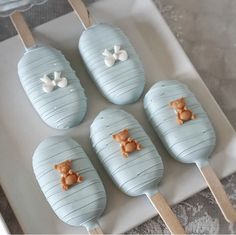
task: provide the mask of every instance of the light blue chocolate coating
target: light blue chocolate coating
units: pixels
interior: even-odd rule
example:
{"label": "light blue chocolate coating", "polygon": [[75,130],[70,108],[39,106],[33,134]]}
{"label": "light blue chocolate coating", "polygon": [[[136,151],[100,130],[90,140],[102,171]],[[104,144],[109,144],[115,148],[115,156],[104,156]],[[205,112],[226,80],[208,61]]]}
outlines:
{"label": "light blue chocolate coating", "polygon": [[[34,108],[45,123],[51,127],[59,129],[70,128],[79,124],[84,117],[87,109],[87,99],[84,93],[84,90],[81,85],[79,80],[70,65],[61,52],[53,48],[41,46],[41,47],[32,48],[25,52],[18,65],[18,72],[21,83],[26,93]],[[68,81],[68,86],[63,88],[55,88],[51,93],[45,93],[42,88],[43,83],[40,79],[45,74],[49,74],[55,72],[55,71],[60,72],[62,77],[66,77]]]}
{"label": "light blue chocolate coating", "polygon": [[[122,105],[136,102],[140,97],[143,91],[145,83],[144,72],[142,65],[133,47],[128,39],[120,29],[107,24],[102,23],[90,27],[82,33],[79,43],[79,50],[87,69],[96,85],[103,95],[105,97],[112,103]],[[107,67],[104,62],[104,57],[102,54],[105,48],[112,52],[114,45],[120,45],[122,49],[127,51],[129,57],[128,60],[122,62],[118,61],[111,67]]]}
{"label": "light blue chocolate coating", "polygon": [[[61,220],[70,225],[77,226],[83,225],[88,228],[94,225],[96,220],[104,211],[106,204],[106,193],[101,180],[95,169],[81,146],[73,140],[64,136],[53,136],[55,137],[50,137],[41,142],[35,151],[33,158],[33,167],[35,175],[42,191],[48,202],[55,213]],[[72,169],[82,175],[84,177],[84,181],[73,186],[66,191],[63,191],[60,181],[60,174],[53,166],[67,160],[72,160]]]}
{"label": "light blue chocolate coating", "polygon": [[[98,114],[91,126],[90,131],[90,136],[94,150],[95,150],[102,164],[116,185],[125,193],[130,196],[137,196],[143,194],[154,195],[158,190],[158,186],[163,174],[163,164],[160,156],[150,139],[141,126],[133,116],[122,110],[118,109],[106,109]],[[120,145],[117,141],[112,138],[112,135],[118,133],[126,128],[129,130],[130,136],[141,144],[141,150],[130,153],[127,159],[122,155]]]}
{"label": "light blue chocolate coating", "polygon": [[[171,155],[171,156],[180,161],[186,163],[191,163],[204,164],[215,148],[216,138],[214,129],[206,113],[199,102],[191,91],[184,84],[174,80],[159,81],[149,90],[144,99],[144,107],[147,115],[153,127],[168,151]],[[176,121],[177,116],[173,108],[169,105],[171,101],[181,98],[184,97],[188,108],[196,115],[196,119],[185,122],[183,125],[178,125]]]}

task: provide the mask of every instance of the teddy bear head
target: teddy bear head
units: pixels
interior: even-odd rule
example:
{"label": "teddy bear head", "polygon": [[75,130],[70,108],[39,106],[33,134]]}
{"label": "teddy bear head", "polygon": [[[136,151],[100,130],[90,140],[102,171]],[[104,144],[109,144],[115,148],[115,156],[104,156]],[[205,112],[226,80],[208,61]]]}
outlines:
{"label": "teddy bear head", "polygon": [[128,129],[125,129],[119,132],[120,133],[114,134],[112,135],[113,139],[117,140],[115,141],[121,142],[127,140],[129,137],[129,133]]}
{"label": "teddy bear head", "polygon": [[170,101],[170,106],[175,109],[183,109],[184,108],[186,104],[184,99],[182,96],[182,98],[175,100],[171,102]]}
{"label": "teddy bear head", "polygon": [[60,163],[54,166],[54,169],[58,170],[61,174],[66,174],[70,171],[71,167],[71,162],[73,161],[69,160],[67,160],[65,161]]}

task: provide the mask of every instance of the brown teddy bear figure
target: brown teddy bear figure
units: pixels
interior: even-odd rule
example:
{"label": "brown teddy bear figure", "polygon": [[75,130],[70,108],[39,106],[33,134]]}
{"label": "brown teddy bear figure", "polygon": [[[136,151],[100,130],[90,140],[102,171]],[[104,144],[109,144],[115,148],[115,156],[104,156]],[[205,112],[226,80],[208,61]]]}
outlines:
{"label": "brown teddy bear figure", "polygon": [[69,188],[70,187],[77,183],[81,183],[83,179],[83,177],[79,174],[75,172],[71,169],[72,162],[71,160],[67,160],[54,166],[54,169],[58,170],[61,174],[61,182],[63,190],[68,190]]}
{"label": "brown teddy bear figure", "polygon": [[182,98],[175,100],[171,102],[170,101],[170,106],[175,109],[175,110],[177,114],[177,122],[180,126],[181,125],[185,122],[191,120],[196,119],[196,115],[193,114],[187,107],[185,101],[185,100],[182,96]]}
{"label": "brown teddy bear figure", "polygon": [[114,134],[112,135],[113,139],[120,143],[122,155],[125,157],[128,157],[129,154],[135,151],[137,151],[141,150],[141,144],[137,142],[139,141],[134,140],[130,137],[128,129],[125,129],[119,132],[120,133]]}

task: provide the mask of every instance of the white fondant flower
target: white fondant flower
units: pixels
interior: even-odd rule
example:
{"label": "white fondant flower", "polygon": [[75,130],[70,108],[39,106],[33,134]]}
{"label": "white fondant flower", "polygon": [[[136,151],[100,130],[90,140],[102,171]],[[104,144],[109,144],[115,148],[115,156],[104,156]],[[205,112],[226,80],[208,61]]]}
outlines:
{"label": "white fondant flower", "polygon": [[122,61],[126,61],[128,59],[128,55],[126,51],[124,50],[120,50],[120,46],[118,45],[114,45],[114,53],[112,54],[109,50],[105,49],[103,53],[101,54],[105,56],[104,61],[105,65],[108,67],[110,67],[114,65],[117,60]]}
{"label": "white fondant flower", "polygon": [[106,49],[105,49],[103,53],[102,53],[105,57],[104,61],[106,66],[109,67],[113,66],[116,60],[110,52]]}
{"label": "white fondant flower", "polygon": [[43,83],[42,88],[45,93],[49,93],[53,91],[55,87],[63,88],[67,86],[68,82],[67,83],[67,78],[63,77],[61,77],[61,72],[54,72],[54,79],[52,80],[48,77],[49,76],[45,74],[42,79],[41,77],[40,79]]}

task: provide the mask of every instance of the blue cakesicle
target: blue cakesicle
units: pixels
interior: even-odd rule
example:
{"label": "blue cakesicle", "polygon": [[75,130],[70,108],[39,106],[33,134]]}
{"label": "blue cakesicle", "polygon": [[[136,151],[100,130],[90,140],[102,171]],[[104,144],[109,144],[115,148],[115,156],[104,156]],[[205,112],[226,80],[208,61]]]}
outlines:
{"label": "blue cakesicle", "polygon": [[216,137],[214,129],[206,113],[195,96],[184,83],[173,80],[159,81],[149,90],[144,99],[144,107],[147,115],[153,127],[171,156],[177,160],[184,163],[195,163],[199,169],[210,189],[225,218],[228,222],[233,223],[236,221],[236,213],[220,181],[209,164],[208,159],[211,155],[216,145]]}
{"label": "blue cakesicle", "polygon": [[[199,102],[191,91],[184,84],[174,80],[159,81],[149,90],[144,99],[144,107],[147,115],[153,127],[171,156],[179,161],[186,163],[196,163],[200,166],[206,164],[215,147],[216,138],[214,129],[206,113]],[[196,117],[194,120],[190,120],[180,125],[176,122],[177,115],[174,109],[170,106],[170,102],[181,98],[184,97],[187,108],[193,112]]]}
{"label": "blue cakesicle", "polygon": [[[90,136],[92,143],[92,145],[100,160],[106,170],[119,189],[129,196],[137,196],[142,194],[151,195],[157,194],[158,186],[163,174],[163,164],[160,156],[150,139],[141,126],[133,116],[122,110],[118,109],[106,109],[98,114],[98,115],[93,122],[90,129]],[[128,129],[130,136],[141,144],[141,150],[130,153],[128,157],[124,157],[121,152],[121,148],[119,143],[111,136],[118,133],[124,129]]]}
{"label": "blue cakesicle", "polygon": [[79,124],[84,117],[87,110],[87,99],[85,95],[83,87],[82,87],[78,78],[69,63],[60,51],[50,47],[38,46],[27,50],[19,62],[18,67],[18,72],[21,83],[26,93],[34,108],[45,123],[51,127],[59,129],[64,129],[73,127]]}
{"label": "blue cakesicle", "polygon": [[[33,167],[36,178],[45,197],[56,215],[64,222],[70,225],[77,226],[84,226],[89,230],[97,226],[96,221],[104,211],[106,204],[106,193],[104,187],[100,178],[85,152],[80,145],[70,138],[63,136],[53,136],[55,137],[50,137],[41,142],[35,151],[33,158]],[[54,166],[67,160],[72,160],[72,170],[79,173],[83,177],[83,181],[72,186],[66,191],[62,189],[60,173],[54,169]]]}
{"label": "blue cakesicle", "polygon": [[103,95],[105,97],[111,102],[115,104],[122,105],[136,102],[140,97],[143,92],[145,81],[143,67],[133,47],[128,39],[120,29],[104,23],[101,23],[90,27],[82,33],[79,43],[79,50],[84,62],[91,77],[96,85]]}

